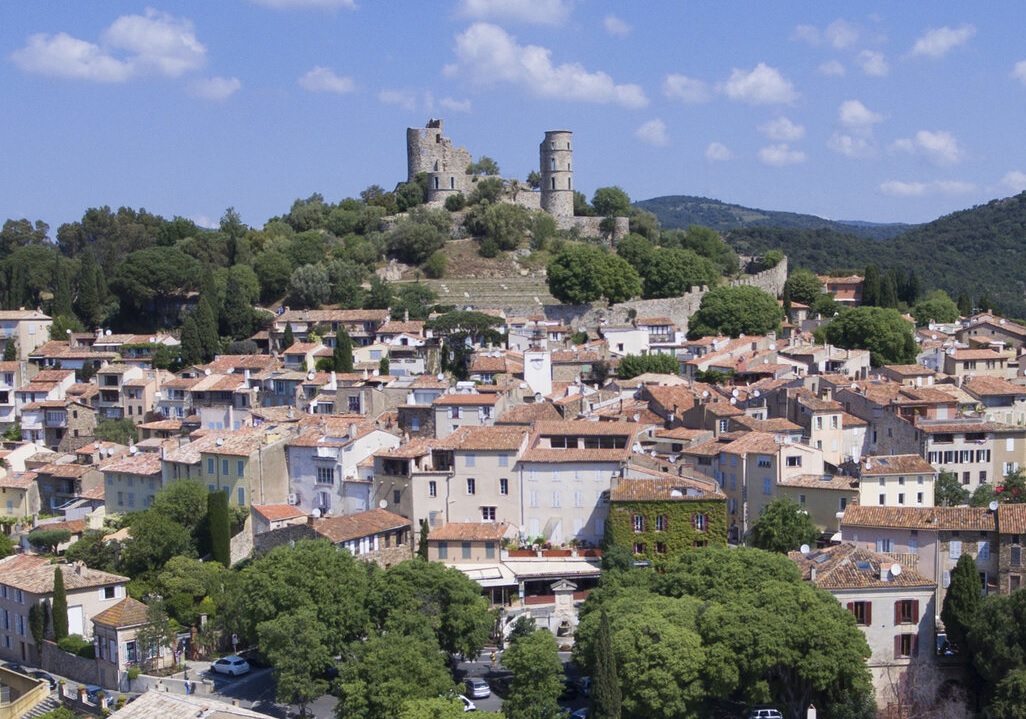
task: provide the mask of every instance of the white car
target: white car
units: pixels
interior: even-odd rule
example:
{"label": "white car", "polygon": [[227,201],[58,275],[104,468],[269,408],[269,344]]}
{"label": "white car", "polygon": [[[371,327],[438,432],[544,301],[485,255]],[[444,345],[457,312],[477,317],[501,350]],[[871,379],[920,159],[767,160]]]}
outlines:
{"label": "white car", "polygon": [[211,668],[215,672],[231,676],[238,676],[249,672],[251,667],[245,659],[236,655],[230,655],[216,660],[212,663]]}
{"label": "white car", "polygon": [[476,706],[470,699],[463,695],[458,695],[458,697],[462,703],[464,712],[472,712],[477,710]]}
{"label": "white car", "polygon": [[491,693],[489,685],[482,678],[468,678],[465,683],[467,694],[470,698],[477,699],[489,697]]}

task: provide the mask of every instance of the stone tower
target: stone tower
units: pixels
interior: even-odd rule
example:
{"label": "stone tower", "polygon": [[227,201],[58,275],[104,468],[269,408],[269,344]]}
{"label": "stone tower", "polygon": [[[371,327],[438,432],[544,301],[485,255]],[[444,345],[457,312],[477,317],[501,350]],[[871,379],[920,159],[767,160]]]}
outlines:
{"label": "stone tower", "polygon": [[464,148],[454,147],[452,141],[443,135],[443,121],[439,119],[430,119],[425,128],[407,128],[408,182],[412,182],[418,173],[428,173],[428,202],[444,201],[448,196],[469,191],[470,178],[465,171],[472,161],[470,153]]}
{"label": "stone tower", "polygon": [[540,146],[540,172],[542,179],[540,190],[541,198],[541,208],[555,217],[573,217],[572,150],[571,146],[572,132],[563,130],[547,131],[544,139]]}

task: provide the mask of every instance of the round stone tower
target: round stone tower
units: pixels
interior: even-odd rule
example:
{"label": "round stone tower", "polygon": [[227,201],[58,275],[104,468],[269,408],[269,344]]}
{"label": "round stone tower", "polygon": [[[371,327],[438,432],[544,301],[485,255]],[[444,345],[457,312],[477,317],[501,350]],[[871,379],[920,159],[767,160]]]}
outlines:
{"label": "round stone tower", "polygon": [[470,191],[466,168],[471,162],[470,152],[463,148],[455,147],[450,139],[443,135],[443,120],[431,118],[424,128],[407,128],[408,182],[413,182],[418,173],[426,173],[428,177],[428,202],[443,201],[449,195]]}
{"label": "round stone tower", "polygon": [[540,190],[541,208],[555,217],[573,217],[573,188],[571,132],[563,130],[547,131],[544,139],[540,146],[540,172],[542,179]]}

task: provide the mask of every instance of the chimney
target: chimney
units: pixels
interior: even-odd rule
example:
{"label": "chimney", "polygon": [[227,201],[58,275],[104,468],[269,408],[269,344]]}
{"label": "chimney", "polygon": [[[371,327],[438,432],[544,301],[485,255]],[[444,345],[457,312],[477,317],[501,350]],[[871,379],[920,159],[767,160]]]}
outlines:
{"label": "chimney", "polygon": [[880,580],[884,582],[890,581],[891,577],[891,563],[880,563]]}
{"label": "chimney", "polygon": [[817,570],[815,566],[814,566],[810,568],[810,582],[815,583],[817,576]]}

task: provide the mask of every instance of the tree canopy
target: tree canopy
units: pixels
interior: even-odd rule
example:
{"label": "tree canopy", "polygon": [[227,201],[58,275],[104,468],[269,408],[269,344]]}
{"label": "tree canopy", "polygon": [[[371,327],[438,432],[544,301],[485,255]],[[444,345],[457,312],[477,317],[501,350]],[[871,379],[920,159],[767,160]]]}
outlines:
{"label": "tree canopy", "polygon": [[785,283],[785,289],[791,300],[811,307],[816,300],[823,292],[823,286],[818,277],[810,270],[803,268],[798,268],[792,271]]}
{"label": "tree canopy", "polygon": [[734,338],[742,335],[762,335],[778,329],[783,318],[783,310],[773,296],[754,286],[743,285],[734,287],[719,287],[711,290],[702,297],[698,311],[690,318],[688,336],[693,339],[711,335],[727,335]]}
{"label": "tree canopy", "polygon": [[871,365],[877,367],[888,364],[911,364],[915,362],[917,350],[913,335],[913,326],[896,309],[863,306],[844,310],[830,322],[817,330],[817,338],[844,349],[864,349],[870,352]]}
{"label": "tree canopy", "polygon": [[623,302],[641,294],[641,282],[637,271],[622,258],[590,245],[569,244],[548,265],[547,282],[552,295],[565,304],[584,304],[603,299],[611,303]]}
{"label": "tree canopy", "polygon": [[820,537],[820,532],[806,511],[790,498],[782,497],[773,501],[766,509],[765,513],[756,520],[751,529],[751,546],[773,552],[784,553],[797,550],[804,544],[812,544]]}

